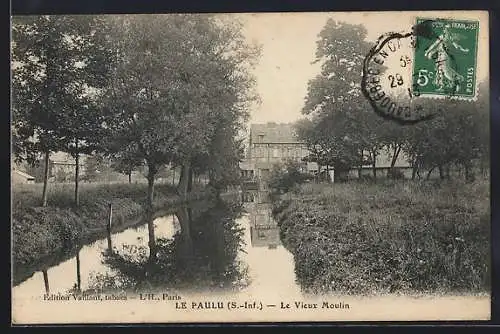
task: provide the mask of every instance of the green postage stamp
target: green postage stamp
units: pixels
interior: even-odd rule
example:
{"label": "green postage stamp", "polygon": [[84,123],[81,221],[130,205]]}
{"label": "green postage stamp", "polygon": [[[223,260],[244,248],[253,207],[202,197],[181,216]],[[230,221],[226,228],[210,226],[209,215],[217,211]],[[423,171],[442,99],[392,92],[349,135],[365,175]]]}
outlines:
{"label": "green postage stamp", "polygon": [[476,94],[476,71],[479,22],[466,20],[417,18],[416,25],[424,28],[415,36],[414,43],[413,89],[414,95],[437,95],[454,96],[460,98],[474,98]]}
{"label": "green postage stamp", "polygon": [[478,98],[481,67],[478,61],[478,55],[482,54],[478,45],[480,33],[480,21],[467,18],[446,18],[417,16],[411,20],[412,30],[391,31],[382,34],[370,50],[364,60],[361,84],[361,90],[376,112],[383,117],[403,123],[413,123],[432,118],[441,109],[429,106],[429,99],[474,101]]}

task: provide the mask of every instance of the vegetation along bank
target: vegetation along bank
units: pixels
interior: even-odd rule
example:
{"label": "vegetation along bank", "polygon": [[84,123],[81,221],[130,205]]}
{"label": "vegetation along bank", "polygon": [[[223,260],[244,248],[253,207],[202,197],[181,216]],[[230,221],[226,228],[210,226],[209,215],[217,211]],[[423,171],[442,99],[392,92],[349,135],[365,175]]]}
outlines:
{"label": "vegetation along bank", "polygon": [[[38,204],[40,202],[41,184],[16,186],[13,192],[12,215],[12,260],[19,272],[26,271],[26,267],[38,266],[53,254],[65,252],[84,242],[89,242],[106,236],[110,202],[113,208],[112,221],[112,232],[119,231],[131,226],[142,223],[147,201],[147,184],[86,184],[81,190],[81,201],[78,209],[74,208],[72,195],[73,187],[69,184],[61,184],[51,189],[48,206],[43,207]],[[182,198],[176,194],[176,188],[167,184],[160,184],[155,187],[153,207],[156,210],[167,208],[184,202],[208,197],[212,195],[211,191],[199,189],[190,193],[188,197]],[[14,276],[15,281],[17,276],[15,271]]]}
{"label": "vegetation along bank", "polygon": [[457,181],[440,184],[417,182],[400,182],[388,181],[384,183],[306,184],[275,199],[273,205],[273,214],[278,222],[283,243],[295,257],[297,278],[307,291],[325,293],[329,292],[353,294],[420,293],[480,293],[490,291],[490,258],[489,237],[490,229],[489,202],[489,182],[481,181],[460,185]]}

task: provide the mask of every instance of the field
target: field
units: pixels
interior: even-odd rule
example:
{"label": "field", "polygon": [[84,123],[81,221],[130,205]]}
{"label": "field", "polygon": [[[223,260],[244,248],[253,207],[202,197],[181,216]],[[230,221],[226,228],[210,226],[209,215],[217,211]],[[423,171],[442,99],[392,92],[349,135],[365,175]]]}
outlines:
{"label": "field", "polygon": [[389,181],[379,184],[348,183],[342,184],[304,184],[296,191],[283,195],[273,203],[273,214],[278,222],[283,243],[295,256],[297,278],[306,291],[312,293],[339,293],[373,295],[396,294],[469,294],[490,292],[490,219],[489,182],[482,180],[471,184],[466,184],[459,181],[437,182]]}
{"label": "field", "polygon": [[[33,184],[13,185],[12,194],[12,252],[14,267],[14,276],[19,266],[30,266],[55,253],[70,249],[82,241],[97,238],[105,235],[110,202],[113,207],[113,219],[112,224],[114,229],[120,229],[132,223],[144,213],[147,191],[147,184],[140,183],[136,184],[87,184],[83,183],[80,189],[80,205],[78,209],[73,208],[74,189],[72,184],[49,184],[48,201],[48,207],[40,207],[42,188],[42,184]],[[155,186],[154,208],[161,209],[178,204],[181,200],[176,194],[174,186],[167,184],[160,184]],[[197,198],[205,195],[201,188],[195,190],[188,200]]]}
{"label": "field", "polygon": [[[104,201],[114,198],[130,198],[139,199],[145,202],[147,191],[147,183],[82,183],[79,184],[80,203],[83,208],[90,202],[94,202],[99,198]],[[34,184],[13,184],[12,189],[12,200],[13,212],[20,208],[27,207],[36,207],[40,206],[42,194],[43,183],[36,183]],[[74,183],[48,183],[48,206],[51,207],[65,208],[72,207],[74,200]],[[175,194],[175,188],[169,184],[157,184],[155,187],[160,199],[162,194]]]}

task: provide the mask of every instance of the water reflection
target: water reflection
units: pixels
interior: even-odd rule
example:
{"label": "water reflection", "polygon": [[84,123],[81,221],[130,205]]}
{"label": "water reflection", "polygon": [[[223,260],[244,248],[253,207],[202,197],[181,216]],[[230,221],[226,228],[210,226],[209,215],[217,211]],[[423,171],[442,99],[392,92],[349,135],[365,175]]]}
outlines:
{"label": "water reflection", "polygon": [[76,255],[76,276],[77,280],[76,287],[75,287],[77,291],[81,291],[81,274],[80,255],[80,251],[78,251],[78,252]]}
{"label": "water reflection", "polygon": [[122,250],[114,249],[113,254],[105,253],[104,262],[114,272],[95,276],[90,289],[100,291],[133,290],[137,292],[145,290],[159,289],[164,290],[169,288],[186,291],[207,290],[238,290],[246,285],[245,274],[245,266],[237,260],[237,256],[242,247],[243,237],[243,228],[236,223],[236,219],[242,216],[242,206],[238,203],[231,203],[218,200],[211,208],[181,207],[175,213],[181,229],[171,238],[157,238],[153,253],[150,247],[134,244],[122,244]]}
{"label": "water reflection", "polygon": [[45,293],[48,294],[50,293],[50,288],[49,283],[48,274],[47,270],[43,270],[43,276],[45,289]]}
{"label": "water reflection", "polygon": [[[269,203],[259,201],[267,197],[255,191],[252,197],[256,202],[243,203],[244,196],[235,202],[219,200],[211,202],[203,202],[178,208],[171,214],[155,219],[153,224],[130,228],[98,241],[80,248],[77,255],[59,264],[37,273],[13,289],[14,294],[35,296],[41,293],[90,292],[94,291],[115,293],[123,291],[136,292],[160,290],[164,292],[170,290],[186,293],[241,293],[250,296],[283,297],[300,296],[301,292],[295,278],[293,255],[282,246],[279,235],[279,227],[272,217]],[[156,235],[153,252],[149,241],[150,231]]]}
{"label": "water reflection", "polygon": [[245,203],[269,203],[270,201],[269,193],[268,191],[258,190],[248,190],[241,193],[241,200]]}
{"label": "water reflection", "polygon": [[281,243],[280,241],[279,228],[277,224],[271,216],[271,211],[269,206],[265,204],[259,204],[261,205],[256,205],[251,215],[250,230],[251,239],[251,243],[253,247],[267,247],[270,249],[276,249]]}
{"label": "water reflection", "polygon": [[248,204],[249,213],[248,217],[246,239],[251,246],[246,249],[247,251],[242,257],[249,267],[249,276],[251,280],[251,284],[243,292],[249,296],[257,296],[269,298],[271,300],[280,300],[294,298],[299,298],[303,295],[301,289],[297,282],[295,276],[293,255],[281,244],[277,222],[273,219],[271,211],[271,205],[266,202],[261,203],[256,202]]}
{"label": "water reflection", "polygon": [[[33,274],[29,278],[24,280],[13,288],[13,294],[17,295],[36,296],[42,292],[59,293],[74,292],[78,290],[78,284],[81,290],[87,290],[97,275],[98,276],[108,275],[112,277],[113,270],[103,262],[104,254],[109,253],[109,246],[106,238],[81,247],[78,251],[78,256],[74,256],[52,266],[46,267],[42,270]],[[120,248],[124,245],[134,244],[138,246],[147,246],[148,231],[146,225],[140,225],[117,233],[112,236],[115,249]],[[171,238],[181,228],[174,215],[167,216],[155,219],[154,224],[157,235],[163,238]]]}

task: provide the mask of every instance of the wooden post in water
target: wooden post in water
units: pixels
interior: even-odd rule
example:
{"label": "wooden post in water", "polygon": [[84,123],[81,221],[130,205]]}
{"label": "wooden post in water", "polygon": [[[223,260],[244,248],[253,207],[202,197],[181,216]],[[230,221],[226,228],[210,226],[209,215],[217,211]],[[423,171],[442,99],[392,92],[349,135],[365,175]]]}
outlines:
{"label": "wooden post in water", "polygon": [[77,279],[77,287],[79,293],[81,290],[81,280],[80,263],[80,256],[79,258],[80,249],[76,255],[76,261]]}
{"label": "wooden post in water", "polygon": [[45,289],[46,294],[49,294],[50,292],[48,276],[47,270],[43,270],[42,273],[43,273],[43,277],[44,281]]}
{"label": "wooden post in water", "polygon": [[107,234],[108,250],[111,254],[112,250],[112,241],[111,237],[112,225],[112,203],[109,203],[109,212],[107,226]]}

